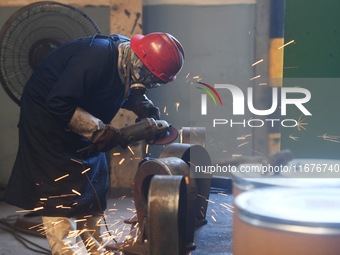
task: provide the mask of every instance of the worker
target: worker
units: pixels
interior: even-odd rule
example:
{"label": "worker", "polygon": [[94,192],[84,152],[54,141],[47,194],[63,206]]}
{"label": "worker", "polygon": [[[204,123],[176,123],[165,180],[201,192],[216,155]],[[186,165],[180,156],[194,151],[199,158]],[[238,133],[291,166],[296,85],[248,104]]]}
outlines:
{"label": "worker", "polygon": [[[109,185],[109,171],[105,152],[116,146],[126,147],[130,142],[114,127],[109,124],[121,107],[132,111],[137,115],[138,121],[146,117],[160,119],[159,109],[145,96],[147,90],[175,80],[184,63],[184,51],[180,42],[173,36],[167,33],[156,32],[145,35],[135,35],[131,39],[117,34],[106,36],[99,34],[67,42],[52,51],[35,69],[25,85],[20,102],[20,117],[18,125],[19,135],[19,146],[17,155],[6,191],[5,200],[10,204],[33,212],[42,217],[47,239],[51,248],[52,254],[74,254],[76,249],[78,254],[89,254],[98,254],[100,250],[100,222],[107,205]],[[75,233],[81,233],[82,242],[73,239]],[[75,223],[75,219],[84,219],[78,222],[78,228]]]}

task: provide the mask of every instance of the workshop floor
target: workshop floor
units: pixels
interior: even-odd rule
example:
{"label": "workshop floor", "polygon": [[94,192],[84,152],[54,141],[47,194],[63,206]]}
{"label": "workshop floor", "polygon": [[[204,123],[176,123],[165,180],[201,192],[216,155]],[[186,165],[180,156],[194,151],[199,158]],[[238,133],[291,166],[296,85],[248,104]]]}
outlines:
{"label": "workshop floor", "polygon": [[[232,247],[232,207],[229,206],[232,204],[232,196],[225,194],[216,191],[210,195],[207,216],[208,223],[195,231],[195,237],[196,249],[190,254],[195,255],[231,255]],[[0,223],[0,255],[15,255],[19,254],[32,255],[37,254],[44,249],[49,249],[46,239],[17,232],[8,232],[9,228]],[[131,197],[109,199],[107,214],[108,215],[107,222],[111,229],[116,229],[117,241],[121,242],[125,240],[125,236],[129,233],[130,225],[125,224],[124,220],[130,218],[134,213],[135,208]],[[9,205],[0,200],[0,218],[11,225],[15,222],[14,218],[18,217],[17,208]],[[29,244],[31,242],[35,245]]]}

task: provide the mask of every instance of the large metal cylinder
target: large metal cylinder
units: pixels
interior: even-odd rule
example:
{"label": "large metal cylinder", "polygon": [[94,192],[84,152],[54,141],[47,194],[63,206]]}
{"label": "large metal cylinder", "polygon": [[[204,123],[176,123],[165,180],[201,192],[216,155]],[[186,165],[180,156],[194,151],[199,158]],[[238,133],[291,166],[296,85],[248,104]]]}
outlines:
{"label": "large metal cylinder", "polygon": [[148,227],[149,231],[148,236],[148,255],[184,255],[187,253],[185,239],[186,235],[187,195],[186,185],[184,176],[155,175],[151,180],[148,196]]}
{"label": "large metal cylinder", "polygon": [[[184,176],[187,187],[187,211],[186,234],[186,240],[188,246],[192,246],[194,237],[194,217],[193,210],[195,205],[195,201],[197,194],[196,182],[190,180],[190,171],[188,165],[184,161],[179,158],[173,157],[169,157],[165,158],[161,158],[146,161],[140,165],[134,179],[133,194],[135,205],[137,211],[137,215],[138,221],[140,227],[145,226],[145,222],[148,220],[147,215],[148,215],[147,208],[148,201],[147,201],[150,184],[152,177],[156,175],[175,175]],[[144,238],[148,235],[148,231],[147,227],[144,231],[146,236],[142,238]]]}
{"label": "large metal cylinder", "polygon": [[195,203],[194,216],[196,225],[201,225],[206,223],[206,215],[210,190],[212,174],[200,171],[205,167],[211,165],[211,160],[209,155],[207,151],[203,146],[199,145],[185,144],[173,143],[166,147],[161,154],[159,158],[172,157],[176,157],[181,159],[189,166],[190,170],[190,179],[196,183],[197,189],[197,197]]}

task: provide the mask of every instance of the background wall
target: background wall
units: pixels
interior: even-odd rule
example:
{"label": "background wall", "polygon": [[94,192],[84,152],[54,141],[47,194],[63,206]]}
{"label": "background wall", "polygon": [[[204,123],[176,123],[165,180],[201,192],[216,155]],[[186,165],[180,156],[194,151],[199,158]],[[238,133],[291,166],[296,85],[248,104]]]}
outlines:
{"label": "background wall", "polygon": [[[284,86],[298,86],[306,88],[311,92],[312,97],[310,101],[306,106],[308,110],[312,113],[312,116],[307,116],[302,118],[305,125],[300,130],[282,129],[282,148],[290,148],[296,157],[309,158],[329,158],[338,159],[340,155],[340,110],[339,96],[340,94],[340,46],[340,20],[339,16],[340,2],[336,0],[326,0],[321,2],[316,0],[303,1],[287,0],[286,3],[285,43],[294,40],[294,44],[289,45],[285,49],[284,64]],[[290,117],[297,119],[302,115],[295,108],[290,110]]]}
{"label": "background wall", "polygon": [[[254,42],[255,20],[255,4],[238,2],[242,4],[207,5],[149,5],[144,7],[144,32],[166,31],[172,34],[180,40],[185,50],[185,65],[175,82],[150,91],[148,96],[161,108],[163,117],[178,128],[191,126],[192,127],[206,126],[206,137],[207,147],[214,162],[221,162],[235,155],[251,155],[251,141],[245,146],[239,147],[240,142],[239,137],[252,133],[251,128],[232,128],[225,126],[218,128],[212,128],[212,122],[207,123],[200,113],[201,103],[200,99],[201,91],[197,89],[197,80],[211,84],[234,84],[244,89],[251,85],[250,80],[253,76]],[[226,97],[225,106],[218,108],[214,107],[211,100],[208,101],[208,108],[214,109],[214,113],[227,119],[232,117],[232,99],[224,93]],[[157,150],[162,148],[153,148]]]}

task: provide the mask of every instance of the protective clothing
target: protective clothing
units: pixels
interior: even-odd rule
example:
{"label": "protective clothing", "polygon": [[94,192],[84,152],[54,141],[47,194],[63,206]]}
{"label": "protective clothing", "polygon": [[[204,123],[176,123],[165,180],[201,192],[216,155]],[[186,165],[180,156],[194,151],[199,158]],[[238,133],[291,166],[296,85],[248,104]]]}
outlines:
{"label": "protective clothing", "polygon": [[81,221],[75,222],[76,218],[56,217],[41,217],[45,228],[45,234],[51,249],[52,255],[75,255],[73,254],[81,255],[85,255],[90,254],[97,255],[102,254],[106,251],[101,246],[102,240],[100,230],[100,216],[94,216],[90,217],[86,217],[86,221]]}
{"label": "protective clothing", "polygon": [[11,176],[6,190],[5,199],[10,204],[29,210],[34,210],[38,214],[45,216],[71,217],[99,213],[106,209],[106,203],[109,187],[109,171],[105,154],[91,149],[81,152],[77,151],[92,144],[89,139],[70,130],[68,125],[78,106],[107,125],[123,105],[125,87],[119,78],[117,64],[119,43],[128,41],[130,39],[117,35],[107,36],[97,35],[91,37],[83,38],[66,43],[54,51],[39,65],[25,85],[20,104],[19,135],[19,148]]}
{"label": "protective clothing", "polygon": [[182,69],[185,57],[183,48],[180,42],[173,36],[167,33],[154,32],[144,36],[139,34],[132,37],[130,42],[130,46],[133,52],[134,52],[147,68],[152,73],[159,79],[165,83],[175,80],[178,73]]}
{"label": "protective clothing", "polygon": [[93,143],[93,149],[97,151],[105,152],[110,150],[118,145],[124,148],[128,145],[128,143],[121,134],[119,130],[108,124],[104,124],[101,120],[93,116],[80,107],[77,107],[68,125],[71,131],[80,135],[86,138]]}
{"label": "protective clothing", "polygon": [[137,116],[137,122],[145,118],[152,118],[156,120],[160,120],[160,111],[158,107],[154,106],[153,101],[149,100],[145,94],[132,94],[124,104],[125,109],[133,111]]}

